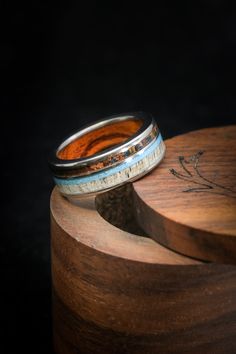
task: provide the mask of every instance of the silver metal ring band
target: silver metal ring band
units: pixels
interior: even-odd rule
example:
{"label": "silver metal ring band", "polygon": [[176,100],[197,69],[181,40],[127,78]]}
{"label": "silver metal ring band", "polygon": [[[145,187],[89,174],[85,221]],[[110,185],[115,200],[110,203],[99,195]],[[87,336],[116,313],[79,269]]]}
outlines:
{"label": "silver metal ring band", "polygon": [[142,112],[135,112],[120,115],[112,116],[89,125],[64,140],[52,154],[49,162],[54,175],[54,179],[61,193],[66,196],[71,198],[75,198],[103,192],[139,178],[147,173],[157,165],[163,159],[165,151],[165,146],[158,128],[154,119],[149,114]]}

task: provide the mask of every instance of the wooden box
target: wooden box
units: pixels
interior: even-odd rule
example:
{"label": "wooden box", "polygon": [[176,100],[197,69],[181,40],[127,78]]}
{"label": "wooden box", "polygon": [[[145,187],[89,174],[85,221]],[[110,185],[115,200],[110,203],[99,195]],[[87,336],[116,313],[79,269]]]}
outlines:
{"label": "wooden box", "polygon": [[236,127],[229,127],[205,129],[166,140],[167,154],[162,164],[141,180],[93,198],[81,200],[75,205],[63,198],[55,188],[51,197],[51,233],[53,296],[53,323],[55,352],[59,354],[114,354],[139,354],[193,353],[231,354],[236,353],[236,159]]}

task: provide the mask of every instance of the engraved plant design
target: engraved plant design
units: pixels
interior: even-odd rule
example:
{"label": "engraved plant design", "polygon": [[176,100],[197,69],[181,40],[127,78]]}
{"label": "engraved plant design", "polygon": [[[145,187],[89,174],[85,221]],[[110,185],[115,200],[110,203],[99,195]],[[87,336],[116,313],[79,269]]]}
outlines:
{"label": "engraved plant design", "polygon": [[195,155],[191,156],[188,160],[183,156],[179,156],[178,159],[181,167],[183,171],[179,172],[174,169],[170,169],[170,171],[174,176],[187,182],[195,185],[194,187],[185,190],[182,192],[205,192],[224,195],[230,197],[236,198],[236,191],[228,187],[219,184],[214,182],[215,181],[210,180],[203,176],[199,170],[199,165],[200,157],[203,155],[204,151],[198,151]]}

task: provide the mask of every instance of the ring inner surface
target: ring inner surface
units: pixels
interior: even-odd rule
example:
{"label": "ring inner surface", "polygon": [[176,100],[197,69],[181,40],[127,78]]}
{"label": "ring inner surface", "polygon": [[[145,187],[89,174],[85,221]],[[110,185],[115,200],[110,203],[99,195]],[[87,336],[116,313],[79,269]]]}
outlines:
{"label": "ring inner surface", "polygon": [[63,160],[70,160],[92,156],[93,155],[111,147],[114,147],[119,144],[126,141],[138,131],[143,124],[143,121],[140,119],[128,119],[128,120],[111,123],[102,127],[98,128],[87,133],[74,140],[57,152],[57,157]]}

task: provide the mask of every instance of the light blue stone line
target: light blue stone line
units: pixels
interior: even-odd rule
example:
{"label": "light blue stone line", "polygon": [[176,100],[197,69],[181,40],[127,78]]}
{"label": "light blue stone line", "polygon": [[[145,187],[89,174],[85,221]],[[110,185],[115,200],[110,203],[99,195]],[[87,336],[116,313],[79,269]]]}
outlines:
{"label": "light blue stone line", "polygon": [[129,167],[131,167],[142,159],[150,154],[161,144],[163,140],[161,135],[160,132],[157,138],[142,154],[138,153],[129,161],[125,160],[122,164],[115,167],[112,167],[108,170],[99,172],[95,174],[88,176],[79,177],[68,179],[62,179],[54,177],[54,180],[57,185],[75,185],[99,180],[116,173],[118,173],[123,170]]}

